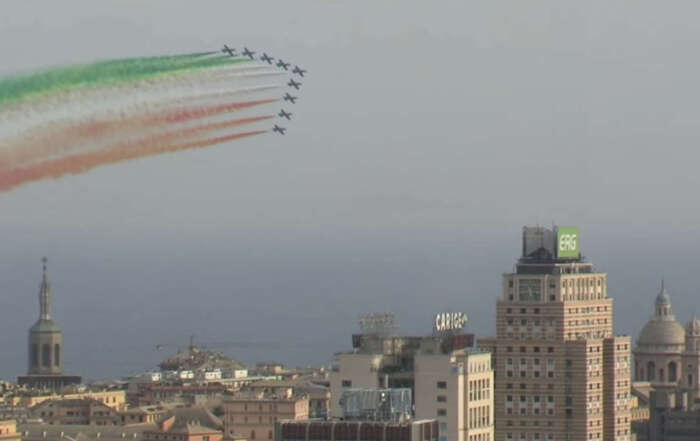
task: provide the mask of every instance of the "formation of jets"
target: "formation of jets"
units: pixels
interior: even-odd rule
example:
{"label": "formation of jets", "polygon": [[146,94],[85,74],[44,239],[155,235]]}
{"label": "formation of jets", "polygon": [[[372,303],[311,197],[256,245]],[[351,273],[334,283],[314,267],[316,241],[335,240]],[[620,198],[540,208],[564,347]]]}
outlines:
{"label": "formation of jets", "polygon": [[[273,65],[288,72],[292,63],[286,63],[281,59],[277,59],[277,63],[273,63],[274,58],[263,52],[259,59],[259,60],[268,64],[269,65]],[[235,49],[224,44],[221,52],[229,55],[233,57],[238,55]],[[251,60],[254,60],[256,52],[244,47],[241,53],[242,56],[247,57]],[[295,65],[291,72],[302,77],[304,77],[307,70],[301,69],[299,66]],[[291,78],[287,84],[292,89],[299,90],[302,83],[298,82]],[[295,104],[298,97],[285,93],[282,100]],[[290,121],[292,113],[282,109],[278,114],[279,117]],[[285,127],[281,127],[275,124],[272,131],[284,136],[286,129]]]}

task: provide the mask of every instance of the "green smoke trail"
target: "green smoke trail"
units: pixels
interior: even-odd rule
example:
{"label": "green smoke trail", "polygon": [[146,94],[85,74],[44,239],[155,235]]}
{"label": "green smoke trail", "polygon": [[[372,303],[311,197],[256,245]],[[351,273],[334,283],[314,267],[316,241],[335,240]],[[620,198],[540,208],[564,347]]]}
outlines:
{"label": "green smoke trail", "polygon": [[16,102],[42,96],[72,88],[100,86],[143,79],[148,78],[246,62],[247,59],[224,56],[204,57],[212,52],[202,53],[102,61],[88,64],[51,69],[46,71],[0,79],[0,108]]}

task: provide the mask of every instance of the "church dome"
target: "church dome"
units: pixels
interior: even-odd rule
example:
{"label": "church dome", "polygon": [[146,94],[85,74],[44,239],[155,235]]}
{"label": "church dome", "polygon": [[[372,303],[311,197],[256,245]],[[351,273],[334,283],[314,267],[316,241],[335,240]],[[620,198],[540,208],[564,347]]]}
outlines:
{"label": "church dome", "polygon": [[655,300],[655,313],[641,331],[638,341],[639,346],[649,345],[651,346],[664,345],[685,345],[685,329],[675,318],[672,312],[671,302],[671,298],[662,281],[661,288]]}
{"label": "church dome", "polygon": [[683,345],[685,342],[685,331],[682,325],[674,319],[668,320],[655,320],[652,318],[644,327],[641,332],[638,341],[638,345]]}

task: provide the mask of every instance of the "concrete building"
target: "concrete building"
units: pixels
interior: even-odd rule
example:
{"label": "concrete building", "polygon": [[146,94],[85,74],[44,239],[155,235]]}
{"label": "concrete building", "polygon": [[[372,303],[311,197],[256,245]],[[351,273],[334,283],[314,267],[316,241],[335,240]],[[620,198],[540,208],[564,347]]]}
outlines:
{"label": "concrete building", "polygon": [[279,396],[273,395],[240,393],[223,401],[224,415],[224,434],[229,437],[234,436],[239,436],[251,441],[269,441],[274,439],[275,423],[280,420],[286,420],[309,419],[309,399],[305,396]]}
{"label": "concrete building", "polygon": [[304,420],[278,421],[275,425],[275,441],[282,441],[426,441],[438,441],[438,422],[434,420],[420,420],[400,422],[388,421],[350,421],[330,420],[326,421],[312,420]]}
{"label": "concrete building", "polygon": [[416,354],[415,359],[415,419],[437,419],[439,426],[439,441],[494,441],[494,419],[493,396],[494,375],[491,363],[491,353],[485,351],[459,350],[449,354]]}
{"label": "concrete building", "polygon": [[[365,334],[353,335],[353,352],[337,354],[332,366],[330,378],[331,392],[331,416],[342,417],[340,402],[343,392],[348,389],[405,388],[411,389],[415,407],[414,418],[438,420],[440,441],[454,441],[493,440],[493,373],[490,362],[491,353],[464,349],[473,346],[474,336],[470,334],[440,333],[430,336],[399,336],[375,334]],[[479,390],[489,389],[488,393],[474,395],[475,387]]]}
{"label": "concrete building", "polygon": [[331,399],[330,412],[332,416],[339,416],[341,410],[339,402],[343,390],[349,388],[409,388],[414,392],[412,396],[416,397],[414,389],[414,359],[417,354],[439,354],[447,356],[454,350],[472,346],[474,340],[473,335],[466,334],[458,335],[410,336],[397,336],[368,333],[352,335],[353,351],[337,354],[332,364],[330,376],[330,385]]}
{"label": "concrete building", "polygon": [[497,301],[497,337],[479,340],[479,346],[492,350],[495,367],[495,440],[500,441],[588,441],[593,440],[630,441],[630,338],[613,336],[613,301],[608,295],[606,274],[594,271],[593,265],[581,258],[578,229],[561,227],[552,229],[526,226],[523,230],[523,252],[515,267],[515,272],[503,274],[502,294]]}
{"label": "concrete building", "polygon": [[652,390],[659,391],[673,392],[683,390],[688,392],[688,398],[692,404],[700,398],[700,324],[700,319],[693,317],[685,328],[676,320],[672,310],[671,298],[662,281],[661,289],[654,302],[654,313],[640,333],[634,352],[635,367],[634,372],[635,380],[640,382],[645,381],[650,383]]}
{"label": "concrete building", "polygon": [[0,420],[0,441],[21,441],[21,434],[17,432],[16,420]]}
{"label": "concrete building", "polygon": [[18,377],[18,384],[32,388],[41,389],[59,389],[71,384],[77,384],[81,383],[81,377],[63,375],[63,337],[60,327],[52,320],[51,313],[52,300],[50,284],[47,277],[46,268],[47,260],[44,256],[43,261],[43,274],[39,292],[40,315],[38,321],[29,329],[28,348],[28,375]]}

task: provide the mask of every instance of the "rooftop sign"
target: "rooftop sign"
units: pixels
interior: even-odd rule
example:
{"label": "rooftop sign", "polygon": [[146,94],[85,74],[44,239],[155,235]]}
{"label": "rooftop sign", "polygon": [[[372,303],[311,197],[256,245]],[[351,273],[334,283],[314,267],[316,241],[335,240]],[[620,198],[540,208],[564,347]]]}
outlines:
{"label": "rooftop sign", "polygon": [[440,332],[451,331],[456,331],[461,329],[465,326],[468,319],[466,314],[462,312],[445,312],[443,313],[438,313],[435,318],[435,327],[436,331]]}
{"label": "rooftop sign", "polygon": [[580,258],[580,250],[579,231],[578,227],[557,227],[557,258]]}
{"label": "rooftop sign", "polygon": [[395,321],[395,315],[392,313],[371,313],[362,315],[359,318],[359,325],[363,333],[371,333],[386,334],[390,333],[397,328]]}

